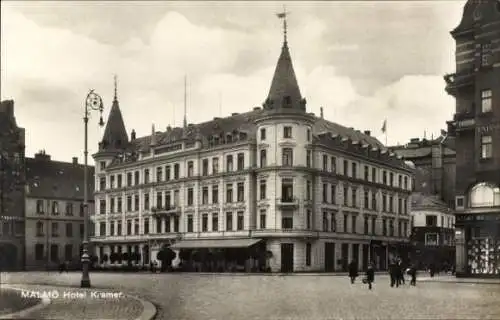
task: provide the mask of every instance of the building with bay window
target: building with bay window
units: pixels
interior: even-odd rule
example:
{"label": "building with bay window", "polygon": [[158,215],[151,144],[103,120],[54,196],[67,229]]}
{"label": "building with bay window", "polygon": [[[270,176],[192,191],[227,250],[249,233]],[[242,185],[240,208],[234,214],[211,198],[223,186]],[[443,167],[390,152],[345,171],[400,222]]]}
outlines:
{"label": "building with bay window", "polygon": [[465,4],[461,22],[451,33],[456,43],[456,72],[445,76],[446,91],[456,99],[456,112],[452,121],[448,122],[450,132],[456,137],[456,195],[455,199],[456,221],[456,271],[458,276],[500,277],[500,97],[500,3],[496,1],[469,1]]}
{"label": "building with bay window", "polygon": [[266,265],[273,271],[344,271],[349,261],[356,260],[362,269],[373,260],[379,269],[386,269],[389,257],[401,254],[398,249],[408,240],[412,182],[412,171],[401,158],[392,153],[367,131],[363,132],[345,127],[308,113],[295,76],[287,42],[285,38],[267,97],[263,105],[247,112],[196,124],[188,124],[158,132],[153,129],[151,135],[138,137],[133,129],[129,140],[116,94],[114,98],[99,151],[93,155],[96,163],[95,221],[95,235],[92,239],[98,255],[116,253],[139,253],[141,263],[148,263],[156,258],[162,244],[180,252],[196,251],[207,258],[217,251],[223,265],[245,266],[260,252],[266,252]]}

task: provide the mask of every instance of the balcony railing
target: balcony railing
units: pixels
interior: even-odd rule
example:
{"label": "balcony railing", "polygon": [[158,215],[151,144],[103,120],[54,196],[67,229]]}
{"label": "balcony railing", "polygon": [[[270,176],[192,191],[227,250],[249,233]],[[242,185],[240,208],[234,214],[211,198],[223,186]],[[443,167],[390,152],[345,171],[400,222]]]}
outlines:
{"label": "balcony railing", "polygon": [[153,207],[151,208],[151,212],[155,215],[166,214],[170,214],[179,213],[181,208],[177,206],[171,205],[167,205],[169,206],[159,207]]}
{"label": "balcony railing", "polygon": [[444,80],[446,81],[446,90],[449,94],[454,95],[459,88],[474,85],[474,74],[472,70],[467,70],[461,72],[452,74],[448,74],[444,76]]}
{"label": "balcony railing", "polygon": [[295,197],[281,197],[283,198],[278,198],[277,201],[278,205],[282,207],[294,207],[298,206],[298,199]]}

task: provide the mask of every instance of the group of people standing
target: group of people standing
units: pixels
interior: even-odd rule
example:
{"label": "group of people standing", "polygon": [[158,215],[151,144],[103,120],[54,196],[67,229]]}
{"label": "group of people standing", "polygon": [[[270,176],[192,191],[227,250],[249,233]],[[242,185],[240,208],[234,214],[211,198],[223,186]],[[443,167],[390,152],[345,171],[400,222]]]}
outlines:
{"label": "group of people standing", "polygon": [[[405,268],[401,259],[394,260],[389,264],[390,286],[393,287],[398,287],[405,284],[405,273],[411,276],[410,285],[415,286],[416,284],[416,276],[417,272],[416,268],[413,264],[409,268]],[[375,270],[373,264],[369,262],[366,272],[365,276],[362,280],[363,283],[368,284],[368,289],[371,290],[372,288],[372,284],[375,279]],[[356,261],[352,261],[348,266],[349,273],[349,277],[352,285],[355,281],[359,275],[358,270],[358,265]]]}

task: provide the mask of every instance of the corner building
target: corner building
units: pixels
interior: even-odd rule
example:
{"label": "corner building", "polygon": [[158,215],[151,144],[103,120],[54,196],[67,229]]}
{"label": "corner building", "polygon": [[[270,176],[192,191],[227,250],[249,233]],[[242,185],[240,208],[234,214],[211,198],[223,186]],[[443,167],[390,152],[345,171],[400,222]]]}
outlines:
{"label": "corner building", "polygon": [[360,267],[366,267],[369,261],[374,261],[379,269],[385,269],[389,258],[400,254],[399,245],[407,241],[412,172],[402,160],[390,152],[368,132],[362,133],[325,120],[306,111],[306,101],[302,96],[295,76],[287,42],[285,38],[267,98],[261,107],[248,112],[180,128],[167,128],[166,132],[154,132],[149,136],[136,139],[134,130],[129,141],[123,121],[116,94],[102,141],[96,154],[96,193],[95,236],[92,240],[98,256],[115,252],[139,252],[143,264],[155,259],[160,247],[166,244],[178,251],[223,252],[223,265],[243,268],[254,262],[255,252],[267,255],[266,266],[274,272],[327,271],[344,271],[351,260],[356,260]]}
{"label": "corner building", "polygon": [[452,121],[448,121],[450,131],[456,136],[456,195],[455,199],[456,219],[456,276],[500,277],[500,63],[500,1],[466,1],[461,22],[451,33],[456,43],[456,72],[445,76],[446,91],[456,98],[456,112]]}

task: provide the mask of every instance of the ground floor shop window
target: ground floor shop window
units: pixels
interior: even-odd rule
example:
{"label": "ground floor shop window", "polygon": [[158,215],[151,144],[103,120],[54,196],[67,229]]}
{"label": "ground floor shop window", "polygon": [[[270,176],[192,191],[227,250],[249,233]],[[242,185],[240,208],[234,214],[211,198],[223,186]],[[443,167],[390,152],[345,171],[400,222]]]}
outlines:
{"label": "ground floor shop window", "polygon": [[468,249],[468,267],[471,274],[484,275],[488,274],[493,275],[500,274],[500,239],[491,237],[484,237],[482,238],[474,238],[468,241],[467,245]]}

